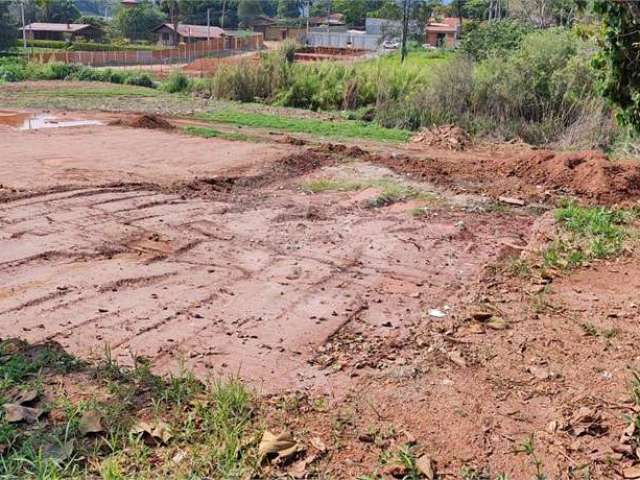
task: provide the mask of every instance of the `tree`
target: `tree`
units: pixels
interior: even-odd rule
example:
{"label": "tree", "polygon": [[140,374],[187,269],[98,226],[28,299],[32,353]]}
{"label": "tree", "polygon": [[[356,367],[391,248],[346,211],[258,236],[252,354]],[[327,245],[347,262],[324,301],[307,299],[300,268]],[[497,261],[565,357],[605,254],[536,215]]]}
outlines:
{"label": "tree", "polygon": [[238,18],[241,24],[245,27],[249,25],[251,21],[255,19],[255,18],[264,14],[260,0],[239,0],[237,11]]}
{"label": "tree", "polygon": [[601,15],[604,26],[604,38],[602,42],[602,50],[595,59],[594,64],[601,74],[602,94],[620,109],[616,116],[621,124],[631,126],[635,131],[640,133],[640,50],[638,46],[640,42],[640,31],[637,26],[640,21],[640,4],[633,2],[616,2],[609,0],[595,0],[593,8],[596,14]]}
{"label": "tree", "polygon": [[17,34],[14,18],[10,13],[9,8],[10,4],[7,2],[0,2],[0,52],[14,46]]}
{"label": "tree", "polygon": [[43,22],[60,23],[72,23],[80,17],[81,13],[72,0],[37,0],[37,4],[39,7],[38,19]]}
{"label": "tree", "polygon": [[113,23],[116,31],[123,37],[134,40],[151,40],[153,37],[153,30],[166,21],[166,16],[148,1],[144,1],[134,7],[125,8],[121,6],[117,11]]}
{"label": "tree", "polygon": [[283,18],[298,18],[300,15],[300,6],[298,0],[279,0],[277,10],[277,16]]}

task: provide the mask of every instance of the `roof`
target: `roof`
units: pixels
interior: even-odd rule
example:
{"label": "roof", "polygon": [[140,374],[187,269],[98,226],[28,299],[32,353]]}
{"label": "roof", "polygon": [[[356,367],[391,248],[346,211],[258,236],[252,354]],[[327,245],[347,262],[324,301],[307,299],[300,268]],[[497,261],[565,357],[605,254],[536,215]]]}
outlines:
{"label": "roof", "polygon": [[122,4],[133,5],[137,5],[139,3],[138,0],[120,0],[121,5]]}
{"label": "roof", "polygon": [[440,22],[429,22],[426,26],[424,31],[431,32],[453,33],[458,32],[460,26],[460,22],[459,18],[455,17],[446,17]]}
{"label": "roof", "polygon": [[[209,32],[212,39],[223,36],[225,33],[222,28],[213,26],[209,27],[201,25],[178,24],[178,32],[180,36],[187,38],[202,38],[204,39],[209,38]],[[165,27],[175,32],[174,24],[166,23],[153,30],[156,31],[161,28]]]}
{"label": "roof", "polygon": [[30,31],[38,31],[57,32],[74,33],[85,29],[92,26],[88,24],[78,24],[56,23],[32,23],[25,26],[23,30]]}

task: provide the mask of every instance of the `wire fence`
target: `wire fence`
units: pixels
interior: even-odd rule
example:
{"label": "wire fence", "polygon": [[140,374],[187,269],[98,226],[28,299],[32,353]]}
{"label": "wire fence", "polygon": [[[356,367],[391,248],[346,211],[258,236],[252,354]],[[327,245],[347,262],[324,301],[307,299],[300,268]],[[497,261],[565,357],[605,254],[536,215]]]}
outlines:
{"label": "wire fence", "polygon": [[191,43],[182,44],[177,47],[153,50],[113,51],[74,51],[40,52],[31,55],[31,60],[39,63],[58,62],[81,64],[94,67],[111,66],[135,66],[158,65],[187,64],[201,58],[214,57],[222,57],[243,52],[262,50],[263,46],[263,37],[261,32],[244,36],[228,36]]}

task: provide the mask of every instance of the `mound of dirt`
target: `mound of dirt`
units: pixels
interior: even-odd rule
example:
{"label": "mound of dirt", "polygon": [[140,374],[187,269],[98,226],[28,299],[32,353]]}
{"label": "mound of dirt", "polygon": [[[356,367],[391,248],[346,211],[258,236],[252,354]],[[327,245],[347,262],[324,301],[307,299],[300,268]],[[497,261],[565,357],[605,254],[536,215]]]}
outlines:
{"label": "mound of dirt", "polygon": [[471,143],[470,137],[463,129],[452,124],[422,130],[412,138],[412,143],[445,148],[452,150],[462,150]]}
{"label": "mound of dirt", "polygon": [[520,159],[508,168],[507,174],[516,176],[528,182],[549,188],[601,200],[617,201],[632,200],[640,197],[640,164],[625,162],[613,162],[601,153],[596,151],[568,152],[539,151]]}
{"label": "mound of dirt", "polygon": [[121,125],[136,128],[157,129],[170,130],[175,128],[172,124],[157,115],[151,114],[143,114],[127,119],[120,119],[110,123],[110,125]]}

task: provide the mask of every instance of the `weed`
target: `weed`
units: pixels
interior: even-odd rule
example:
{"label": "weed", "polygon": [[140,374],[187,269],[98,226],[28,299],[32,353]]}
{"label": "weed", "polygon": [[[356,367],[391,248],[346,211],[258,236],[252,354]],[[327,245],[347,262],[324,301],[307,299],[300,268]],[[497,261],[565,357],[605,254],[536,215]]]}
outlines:
{"label": "weed", "polygon": [[367,205],[372,208],[380,207],[413,198],[429,198],[428,194],[422,192],[414,187],[398,181],[383,178],[379,179],[359,180],[359,181],[340,179],[325,179],[306,180],[302,185],[303,190],[312,193],[318,193],[330,191],[342,192],[363,190],[367,188],[376,188],[382,191],[376,196],[368,200]]}
{"label": "weed", "polygon": [[507,267],[507,271],[512,275],[522,278],[529,278],[531,275],[531,269],[528,263],[524,259],[518,258],[513,258],[509,263]]}
{"label": "weed", "polygon": [[245,112],[232,109],[227,109],[203,114],[197,114],[196,118],[211,122],[226,123],[257,128],[271,129],[299,133],[303,133],[321,137],[338,138],[359,138],[383,141],[405,142],[409,139],[410,133],[404,130],[383,128],[373,124],[356,121],[329,121],[311,118],[301,118],[252,112]]}
{"label": "weed", "polygon": [[554,240],[542,253],[544,265],[548,267],[563,268],[575,268],[585,264],[592,260],[611,257],[619,254],[622,250],[624,239],[629,235],[624,226],[636,217],[632,210],[612,209],[600,206],[596,207],[582,207],[573,201],[568,201],[555,211],[555,218],[559,225],[561,237]]}
{"label": "weed", "polygon": [[490,480],[489,474],[484,470],[479,470],[473,467],[464,466],[461,472],[461,476],[463,480]]}
{"label": "weed", "polygon": [[183,128],[187,134],[204,138],[221,138],[226,140],[237,141],[251,141],[255,139],[248,135],[240,133],[230,132],[223,132],[212,128],[197,126],[188,126]]}
{"label": "weed", "polygon": [[581,328],[582,328],[586,336],[597,337],[599,336],[599,333],[597,329],[592,323],[586,322],[581,324]]}

